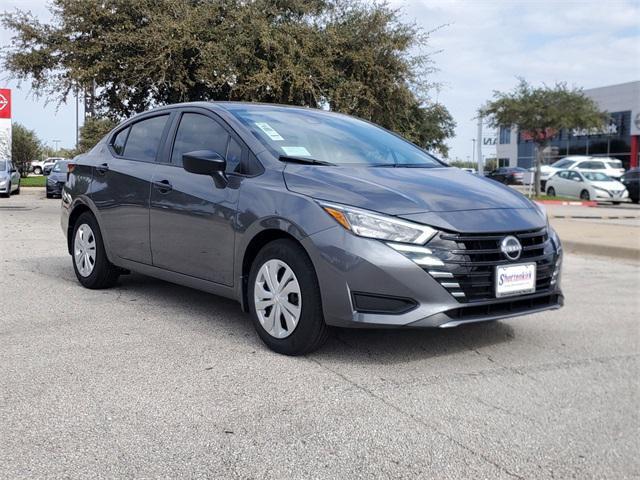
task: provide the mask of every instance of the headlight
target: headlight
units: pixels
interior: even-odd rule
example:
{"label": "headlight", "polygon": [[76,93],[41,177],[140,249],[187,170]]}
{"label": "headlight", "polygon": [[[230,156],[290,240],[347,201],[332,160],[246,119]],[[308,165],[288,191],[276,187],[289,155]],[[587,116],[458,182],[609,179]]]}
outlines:
{"label": "headlight", "polygon": [[600,188],[594,187],[594,189],[597,193],[607,195],[605,196],[610,196],[610,193],[606,190]]}
{"label": "headlight", "polygon": [[437,233],[436,229],[426,226],[365,210],[329,203],[319,202],[322,208],[344,228],[359,236],[376,239],[402,243],[423,244]]}
{"label": "headlight", "polygon": [[6,179],[0,179],[0,186],[4,186],[6,185],[7,181]]}

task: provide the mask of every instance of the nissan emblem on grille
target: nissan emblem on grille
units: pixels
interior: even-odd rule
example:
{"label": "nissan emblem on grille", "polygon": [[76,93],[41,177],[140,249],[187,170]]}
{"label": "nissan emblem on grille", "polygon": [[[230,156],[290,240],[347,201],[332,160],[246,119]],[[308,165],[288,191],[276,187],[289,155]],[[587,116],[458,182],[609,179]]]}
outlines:
{"label": "nissan emblem on grille", "polygon": [[519,241],[516,237],[512,236],[507,236],[501,241],[500,246],[501,250],[508,259],[513,260],[517,260],[520,256],[522,251],[522,247]]}

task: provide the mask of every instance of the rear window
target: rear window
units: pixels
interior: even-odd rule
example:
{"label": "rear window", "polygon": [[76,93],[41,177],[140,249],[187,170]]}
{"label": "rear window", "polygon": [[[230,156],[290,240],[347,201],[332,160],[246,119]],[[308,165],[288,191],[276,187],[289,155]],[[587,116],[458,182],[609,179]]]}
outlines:
{"label": "rear window", "polygon": [[124,156],[129,159],[154,162],[162,139],[162,135],[169,115],[163,115],[140,121],[132,125],[124,149]]}
{"label": "rear window", "polygon": [[618,160],[610,160],[606,162],[606,163],[612,168],[618,169],[623,168],[622,161]]}

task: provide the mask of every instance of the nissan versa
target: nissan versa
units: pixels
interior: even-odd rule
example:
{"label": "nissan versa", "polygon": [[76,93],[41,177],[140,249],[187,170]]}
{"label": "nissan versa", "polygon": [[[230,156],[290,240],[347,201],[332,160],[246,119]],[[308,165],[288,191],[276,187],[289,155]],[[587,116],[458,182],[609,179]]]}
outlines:
{"label": "nissan versa", "polygon": [[120,274],[134,271],[238,300],[251,315],[259,336],[271,349],[284,354],[303,354],[319,347],[327,337],[328,327],[451,327],[559,308],[564,303],[560,288],[561,244],[541,208],[510,188],[448,166],[407,141],[375,125],[348,116],[311,109],[246,103],[203,103],[176,104],[140,114],[118,126],[85,155],[71,163],[62,194],[62,222],[77,279],[87,288],[111,287]]}

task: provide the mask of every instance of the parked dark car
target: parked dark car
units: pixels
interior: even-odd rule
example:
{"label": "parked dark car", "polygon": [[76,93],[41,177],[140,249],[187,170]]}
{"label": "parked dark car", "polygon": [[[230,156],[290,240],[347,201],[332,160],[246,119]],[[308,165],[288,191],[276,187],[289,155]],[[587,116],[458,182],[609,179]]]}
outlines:
{"label": "parked dark car", "polygon": [[46,197],[49,198],[57,197],[61,196],[63,187],[67,179],[69,160],[58,160],[53,166],[46,175],[47,175],[46,184]]}
{"label": "parked dark car", "polygon": [[77,278],[87,288],[111,287],[120,275],[131,270],[238,300],[251,317],[259,336],[272,349],[283,354],[301,354],[319,347],[327,337],[328,327],[453,327],[472,322],[489,321],[557,308],[564,304],[560,285],[562,247],[542,208],[512,189],[446,165],[416,146],[373,124],[344,115],[312,109],[259,104],[198,102],[164,107],[138,115],[118,126],[90,151],[71,165],[68,180],[63,189],[61,221]]}
{"label": "parked dark car", "polygon": [[627,171],[620,179],[627,189],[629,193],[629,197],[633,203],[639,203],[640,199],[640,168],[635,168]]}
{"label": "parked dark car", "polygon": [[501,167],[495,170],[494,170],[486,175],[489,178],[508,185],[523,184],[524,174],[527,172],[526,169],[518,167]]}

